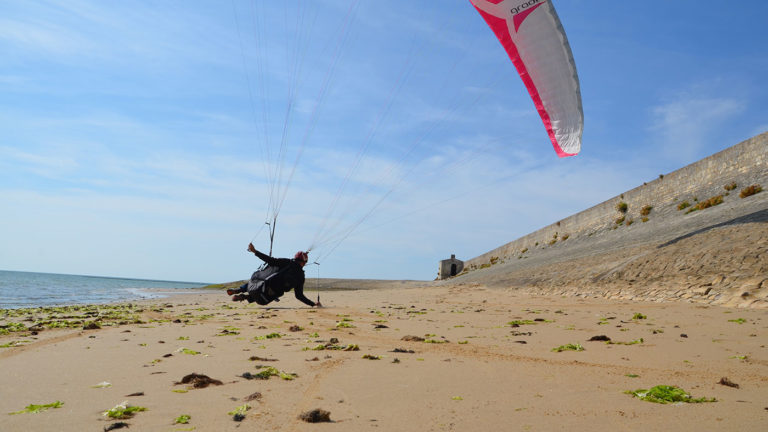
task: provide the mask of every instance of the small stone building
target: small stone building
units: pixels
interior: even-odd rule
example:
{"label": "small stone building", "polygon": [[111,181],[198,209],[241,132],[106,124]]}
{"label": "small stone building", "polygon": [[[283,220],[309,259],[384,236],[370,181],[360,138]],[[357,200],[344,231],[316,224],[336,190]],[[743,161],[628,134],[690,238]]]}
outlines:
{"label": "small stone building", "polygon": [[446,279],[461,273],[464,267],[464,262],[460,260],[456,259],[454,254],[452,254],[450,259],[442,260],[439,262],[438,279]]}

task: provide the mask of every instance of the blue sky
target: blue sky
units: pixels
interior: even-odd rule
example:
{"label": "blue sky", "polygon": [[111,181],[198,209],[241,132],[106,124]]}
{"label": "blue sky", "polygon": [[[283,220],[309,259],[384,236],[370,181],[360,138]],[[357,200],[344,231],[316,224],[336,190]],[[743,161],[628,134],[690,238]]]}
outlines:
{"label": "blue sky", "polygon": [[[493,34],[467,0],[421,1],[230,1],[32,2],[0,1],[0,269],[213,282],[245,279],[259,262],[244,250],[251,239],[261,251],[270,248],[265,222],[270,214],[270,197],[282,201],[276,226],[275,255],[289,256],[314,244],[310,257],[321,262],[306,269],[310,277],[434,279],[439,260],[451,255],[468,259],[767,130],[768,2],[660,1],[631,2],[562,0],[554,2],[571,44],[580,79],[585,122],[581,155],[558,159],[519,77]],[[271,194],[269,178],[279,178],[283,188]]]}

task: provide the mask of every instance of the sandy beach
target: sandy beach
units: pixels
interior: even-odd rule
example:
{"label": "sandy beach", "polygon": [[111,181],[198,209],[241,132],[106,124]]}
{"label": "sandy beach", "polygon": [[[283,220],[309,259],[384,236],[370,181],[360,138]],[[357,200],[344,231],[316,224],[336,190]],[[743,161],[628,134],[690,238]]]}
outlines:
{"label": "sandy beach", "polygon": [[[4,383],[0,407],[2,431],[51,430],[69,431],[102,430],[120,422],[130,424],[130,430],[179,431],[271,430],[276,431],[334,430],[341,431],[377,430],[396,431],[551,430],[762,430],[768,426],[768,360],[766,311],[677,302],[651,303],[536,295],[480,286],[426,286],[422,287],[322,293],[323,309],[309,309],[288,295],[274,308],[234,303],[222,292],[186,295],[123,306],[135,322],[102,320],[101,329],[59,329],[5,334],[0,343],[12,345],[0,350],[0,382]],[[665,404],[646,402],[626,393],[659,385],[679,386],[695,398],[714,398],[717,402]],[[125,420],[110,420],[102,413],[124,402],[146,409]],[[193,372],[222,382],[199,388],[178,382]],[[309,423],[297,417],[314,408],[328,411],[331,422]],[[13,414],[32,404],[50,404],[58,401],[63,405],[36,413]],[[583,351],[553,350],[568,344],[581,346]],[[79,312],[59,312],[60,319],[74,319]],[[190,416],[187,424],[173,424],[182,415]],[[233,419],[238,407],[245,416],[240,422]],[[595,336],[605,336],[611,341],[588,341]],[[255,376],[265,370],[268,380]]]}

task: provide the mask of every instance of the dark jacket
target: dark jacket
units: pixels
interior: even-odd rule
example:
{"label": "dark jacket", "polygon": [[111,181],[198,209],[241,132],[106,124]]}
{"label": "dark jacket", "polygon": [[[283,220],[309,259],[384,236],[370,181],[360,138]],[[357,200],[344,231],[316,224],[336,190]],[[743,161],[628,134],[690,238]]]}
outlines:
{"label": "dark jacket", "polygon": [[271,257],[256,250],[255,255],[268,265],[263,269],[254,272],[248,285],[248,301],[265,305],[281,297],[284,293],[293,289],[296,298],[309,306],[315,306],[315,303],[307,298],[303,293],[303,288],[305,280],[305,275],[302,267],[300,263],[293,259]]}

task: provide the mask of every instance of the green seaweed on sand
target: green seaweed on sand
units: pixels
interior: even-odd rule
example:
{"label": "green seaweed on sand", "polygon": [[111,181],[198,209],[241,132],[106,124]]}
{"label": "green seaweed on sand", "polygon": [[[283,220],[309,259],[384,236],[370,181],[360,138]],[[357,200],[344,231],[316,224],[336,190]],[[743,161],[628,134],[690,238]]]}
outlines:
{"label": "green seaweed on sand", "polygon": [[228,415],[237,416],[239,415],[244,417],[247,411],[251,409],[251,407],[249,404],[245,404],[235,408],[235,409],[229,412],[228,411]]}
{"label": "green seaweed on sand", "polygon": [[191,416],[187,414],[183,414],[175,419],[174,424],[188,424],[190,419],[191,419]]}
{"label": "green seaweed on sand", "polygon": [[607,344],[612,345],[616,344],[617,345],[632,345],[641,344],[645,341],[644,340],[643,338],[639,338],[639,339],[627,342],[617,341],[609,341],[611,340],[604,342]]}
{"label": "green seaweed on sand", "polygon": [[133,406],[129,405],[126,401],[104,412],[103,415],[110,418],[115,419],[127,419],[133,417],[137,412],[146,411],[148,408],[137,406]]}
{"label": "green seaweed on sand", "polygon": [[0,335],[8,334],[11,332],[21,332],[27,330],[26,326],[22,323],[14,322],[7,323],[9,324],[0,325]]}
{"label": "green seaweed on sand", "polygon": [[747,320],[743,318],[738,318],[736,319],[728,320],[728,322],[733,322],[738,324],[742,324],[746,322]]}
{"label": "green seaweed on sand", "polygon": [[227,336],[236,335],[240,334],[239,330],[241,330],[239,328],[231,326],[224,326],[216,336]]}
{"label": "green seaweed on sand", "polygon": [[13,415],[27,413],[39,413],[46,410],[50,408],[59,408],[64,404],[60,400],[52,403],[46,404],[31,404],[26,407],[22,410],[14,412],[9,413],[9,415]]}
{"label": "green seaweed on sand", "polygon": [[255,340],[257,340],[274,339],[283,337],[278,333],[274,332],[266,335],[260,336],[256,336],[252,339]]}
{"label": "green seaweed on sand", "polygon": [[636,374],[627,374],[624,376],[631,378],[637,378],[640,376]]}
{"label": "green seaweed on sand", "polygon": [[336,328],[355,328],[355,326],[349,322],[341,321],[336,324]]}
{"label": "green seaweed on sand", "polygon": [[66,320],[51,320],[47,321],[43,321],[35,324],[37,326],[38,325],[43,326],[49,329],[64,328],[73,328],[82,326],[83,324],[81,320],[72,320],[74,321]]}
{"label": "green seaweed on sand", "polygon": [[0,311],[4,317],[18,317],[34,322],[30,329],[37,328],[77,328],[89,323],[97,323],[101,326],[112,326],[135,323],[143,323],[139,315],[145,310],[128,303],[127,305],[84,305],[30,308],[21,309],[11,314],[6,311]]}
{"label": "green seaweed on sand", "polygon": [[531,320],[514,320],[509,322],[505,325],[516,327],[522,325],[531,325],[535,324],[535,321]]}
{"label": "green seaweed on sand", "polygon": [[281,371],[279,373],[279,377],[284,380],[293,380],[298,377],[298,374],[294,373],[288,373]]}
{"label": "green seaweed on sand", "polygon": [[585,349],[579,344],[566,344],[552,349],[553,352],[574,351],[584,351]]}
{"label": "green seaweed on sand", "polygon": [[356,344],[349,344],[345,346],[334,344],[339,341],[332,342],[325,344],[319,344],[314,347],[306,347],[302,349],[303,351],[312,350],[318,351],[327,350],[355,351],[359,351],[359,346]]}
{"label": "green seaweed on sand", "polygon": [[11,341],[7,343],[3,344],[0,344],[0,348],[7,348],[16,347],[22,345],[23,343],[27,343],[31,341],[25,340],[18,340],[16,341]]}
{"label": "green seaweed on sand", "polygon": [[363,359],[374,360],[379,360],[382,358],[379,356],[368,354],[366,354],[362,356]]}
{"label": "green seaweed on sand", "polygon": [[704,397],[700,398],[694,398],[682,389],[674,386],[664,385],[658,385],[649,389],[640,389],[633,391],[626,391],[626,393],[645,401],[656,403],[665,404],[678,402],[685,403],[693,403],[716,402],[716,398],[708,398]]}
{"label": "green seaweed on sand", "polygon": [[252,377],[258,379],[266,380],[273,376],[278,376],[284,380],[292,380],[299,376],[294,373],[287,373],[270,366],[266,367],[261,367],[264,369],[259,372],[255,374],[252,374]]}
{"label": "green seaweed on sand", "polygon": [[634,320],[648,319],[647,318],[647,316],[642,314],[643,313],[635,313],[632,318]]}
{"label": "green seaweed on sand", "polygon": [[301,350],[307,351],[308,350],[314,350],[319,351],[327,349],[325,348],[327,347],[323,344],[319,344],[314,347],[305,347]]}
{"label": "green seaweed on sand", "polygon": [[184,354],[193,355],[197,355],[201,354],[201,352],[185,348],[181,348],[176,351]]}
{"label": "green seaweed on sand", "polygon": [[280,371],[275,368],[271,366],[269,366],[265,368],[261,372],[254,374],[253,373],[254,378],[261,379],[268,379],[271,377],[280,375]]}

